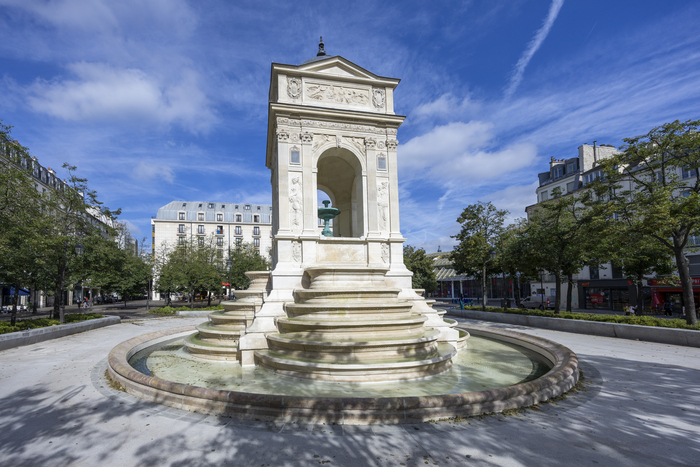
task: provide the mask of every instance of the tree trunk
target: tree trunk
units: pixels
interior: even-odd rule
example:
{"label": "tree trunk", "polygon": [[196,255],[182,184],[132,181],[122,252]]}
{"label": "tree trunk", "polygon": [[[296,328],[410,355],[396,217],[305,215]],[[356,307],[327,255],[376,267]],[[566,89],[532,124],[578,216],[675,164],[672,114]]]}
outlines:
{"label": "tree trunk", "polygon": [[487,282],[486,277],[486,265],[485,262],[483,266],[482,277],[482,311],[486,311],[486,302],[487,298],[486,283]]}
{"label": "tree trunk", "polygon": [[694,299],[692,287],[692,279],[689,272],[689,262],[678,239],[674,236],[674,251],[682,288],[683,305],[685,308],[686,320],[689,325],[697,325],[698,321],[696,316]]}
{"label": "tree trunk", "polygon": [[637,276],[637,315],[643,314],[643,302],[644,298],[643,287],[643,273],[639,273]]}
{"label": "tree trunk", "polygon": [[555,272],[555,279],[556,283],[555,288],[555,297],[554,312],[555,314],[559,314],[560,310],[560,303],[561,281],[561,272],[557,270],[557,272]]}
{"label": "tree trunk", "polygon": [[516,307],[521,308],[520,287],[519,288],[520,283],[517,277],[517,276],[513,278],[514,299],[515,297]]}
{"label": "tree trunk", "polygon": [[194,308],[194,288],[192,288],[191,291],[190,296],[190,300],[191,310],[195,309]]}
{"label": "tree trunk", "polygon": [[211,305],[211,291],[209,291],[208,294],[208,300],[207,307],[210,307]]}
{"label": "tree trunk", "polygon": [[574,287],[573,278],[573,274],[568,274],[567,277],[568,286],[567,295],[566,311],[571,313],[572,309],[572,305],[573,285]]}
{"label": "tree trunk", "polygon": [[15,326],[16,322],[17,309],[17,305],[19,294],[19,286],[15,285],[13,300],[13,305],[11,317],[11,326]]}

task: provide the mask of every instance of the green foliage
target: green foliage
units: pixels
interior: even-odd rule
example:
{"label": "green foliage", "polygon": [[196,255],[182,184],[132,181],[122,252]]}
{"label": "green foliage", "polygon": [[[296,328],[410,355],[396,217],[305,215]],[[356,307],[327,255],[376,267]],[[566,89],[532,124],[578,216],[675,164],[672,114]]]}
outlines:
{"label": "green foliage", "polygon": [[[700,326],[696,325],[688,325],[683,319],[663,319],[650,316],[630,316],[580,313],[563,312],[557,314],[552,311],[542,310],[518,309],[508,309],[505,311],[501,308],[491,307],[487,307],[485,311],[489,312],[515,314],[531,316],[539,316],[543,317],[567,319],[628,324],[683,329],[700,330]],[[481,307],[465,306],[465,309],[482,311]]]}
{"label": "green foliage", "polygon": [[[192,308],[184,306],[180,307],[174,307],[166,306],[159,308],[154,308],[149,311],[149,313],[156,314],[161,314],[170,315],[175,314],[179,311],[190,311]],[[198,310],[203,311],[207,311],[212,310],[212,311],[224,309],[223,305],[218,305],[216,306],[206,307],[202,308],[198,308]]]}
{"label": "green foliage", "polygon": [[[688,259],[686,255],[689,237],[700,230],[700,120],[683,122],[677,121],[654,128],[645,135],[624,139],[625,145],[621,148],[622,152],[599,163],[605,176],[591,186],[597,196],[592,205],[604,212],[613,213],[631,232],[639,233],[641,237],[653,239],[674,257],[681,282],[688,323],[697,324]],[[683,171],[690,176],[683,179]]]}
{"label": "green foliage", "polygon": [[454,248],[450,258],[458,274],[467,274],[481,280],[484,307],[486,302],[486,282],[489,277],[500,272],[496,258],[497,247],[504,229],[504,224],[508,211],[496,209],[490,202],[486,203],[479,203],[467,206],[457,220],[462,225],[460,233],[452,237],[457,239],[458,243]]}
{"label": "green foliage", "polygon": [[[37,328],[53,326],[61,324],[59,320],[47,318],[40,318],[36,319],[18,320],[14,326],[9,322],[5,321],[0,321],[0,334],[4,334],[13,332],[24,331]],[[105,317],[104,315],[96,314],[67,314],[65,317],[65,322],[66,324]]]}
{"label": "green foliage", "polygon": [[[231,278],[231,283],[234,290],[243,290],[248,288],[250,281],[244,273],[248,271],[265,271],[270,269],[270,264],[268,260],[259,253],[252,243],[242,243],[241,245],[237,245],[236,248],[230,251],[231,268],[230,272]],[[226,280],[223,282],[228,282],[228,276],[224,276]]]}
{"label": "green foliage", "polygon": [[415,289],[425,289],[426,294],[436,292],[438,285],[435,274],[432,260],[426,256],[426,251],[422,248],[415,248],[409,245],[405,245],[403,251],[404,264],[413,273],[412,280],[412,287]]}

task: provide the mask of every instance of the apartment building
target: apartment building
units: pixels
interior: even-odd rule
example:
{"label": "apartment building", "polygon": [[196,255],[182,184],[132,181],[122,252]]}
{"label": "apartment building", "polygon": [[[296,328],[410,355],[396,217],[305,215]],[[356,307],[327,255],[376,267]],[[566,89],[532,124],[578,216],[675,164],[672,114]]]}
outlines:
{"label": "apartment building", "polygon": [[251,243],[259,250],[261,255],[269,256],[272,240],[271,236],[272,226],[271,220],[272,206],[247,203],[237,203],[202,201],[173,201],[159,209],[156,216],[151,219],[152,231],[152,250],[154,254],[157,248],[163,244],[175,245],[191,237],[200,238],[202,242],[212,236],[221,257],[225,259],[228,255],[228,249],[245,242]]}

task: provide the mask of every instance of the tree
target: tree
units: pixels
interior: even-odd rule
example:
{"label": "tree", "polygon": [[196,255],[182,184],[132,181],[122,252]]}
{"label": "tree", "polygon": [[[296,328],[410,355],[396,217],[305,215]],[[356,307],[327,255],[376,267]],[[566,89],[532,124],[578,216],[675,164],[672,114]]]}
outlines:
{"label": "tree", "polygon": [[467,274],[481,280],[482,286],[482,309],[485,310],[487,297],[486,290],[486,284],[488,277],[499,271],[495,259],[497,243],[504,228],[504,224],[508,211],[496,209],[490,202],[486,203],[479,202],[466,207],[457,220],[462,226],[460,233],[452,237],[457,239],[459,243],[454,248],[450,258],[458,274]]}
{"label": "tree", "polygon": [[194,297],[197,292],[204,293],[221,289],[222,270],[221,259],[217,257],[217,250],[214,244],[213,235],[208,238],[190,236],[169,251],[166,262],[159,267],[158,289],[164,291],[184,291],[188,293],[191,307],[194,308]]}
{"label": "tree", "polygon": [[28,150],[10,139],[11,127],[0,124],[0,146],[3,150],[4,161],[0,163],[0,283],[12,286],[14,290],[11,324],[16,323],[17,306],[20,288],[30,284],[38,284],[40,279],[36,273],[44,259],[46,243],[45,238],[49,224],[43,205],[45,200],[35,187],[20,162],[29,158]]}
{"label": "tree", "polygon": [[415,289],[424,289],[426,293],[434,293],[437,289],[438,285],[435,274],[432,260],[426,256],[426,251],[422,248],[415,248],[409,245],[405,245],[403,251],[404,265],[413,273],[412,280],[412,287]]}
{"label": "tree", "polygon": [[534,262],[539,268],[551,272],[555,277],[555,314],[561,311],[561,281],[565,277],[569,285],[568,290],[566,308],[571,312],[572,290],[574,285],[573,276],[586,265],[597,265],[606,261],[609,249],[608,244],[613,240],[602,233],[608,220],[596,211],[590,209],[576,196],[562,196],[556,188],[553,192],[554,199],[538,205],[531,215],[524,232],[527,241],[535,258]]}
{"label": "tree", "polygon": [[538,276],[538,259],[527,240],[525,233],[527,225],[525,219],[518,219],[516,223],[508,226],[502,233],[498,242],[497,256],[498,268],[515,284],[514,291],[516,304],[520,306],[521,299],[519,285],[522,281],[535,280]]}
{"label": "tree", "polygon": [[[248,288],[250,281],[244,272],[251,271],[262,271],[269,270],[270,266],[269,262],[265,257],[261,256],[257,248],[251,243],[242,243],[229,252],[229,258],[231,262],[230,276],[231,282],[231,287],[235,290],[243,290]],[[224,276],[227,281],[228,277]]]}
{"label": "tree", "polygon": [[696,307],[694,299],[688,259],[685,253],[691,248],[688,244],[689,237],[699,231],[700,223],[700,120],[681,122],[677,120],[654,128],[644,135],[624,139],[625,145],[620,148],[622,152],[600,162],[604,177],[591,186],[617,217],[625,222],[630,230],[648,238],[652,238],[673,255],[680,279],[687,322],[693,325],[697,324]]}

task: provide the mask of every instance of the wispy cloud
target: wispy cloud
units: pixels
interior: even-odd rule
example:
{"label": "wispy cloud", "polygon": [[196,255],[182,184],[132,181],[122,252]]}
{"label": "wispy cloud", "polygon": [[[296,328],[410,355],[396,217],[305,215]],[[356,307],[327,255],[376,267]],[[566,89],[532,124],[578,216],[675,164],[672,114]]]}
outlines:
{"label": "wispy cloud", "polygon": [[174,82],[162,82],[156,77],[134,68],[120,69],[101,63],[78,62],[66,66],[74,77],[70,79],[49,81],[38,80],[26,89],[28,103],[34,111],[73,121],[116,120],[123,122],[148,121],[166,124],[178,123],[190,131],[206,131],[216,119],[203,92],[199,89],[197,74],[190,70],[182,70],[180,79]]}
{"label": "wispy cloud", "polygon": [[549,33],[551,28],[554,23],[565,0],[553,0],[551,4],[547,17],[542,26],[537,32],[533,38],[528,44],[525,51],[521,56],[516,65],[512,75],[508,86],[505,91],[506,100],[511,97],[519,85],[523,78],[524,71],[528,64],[543,42]]}

